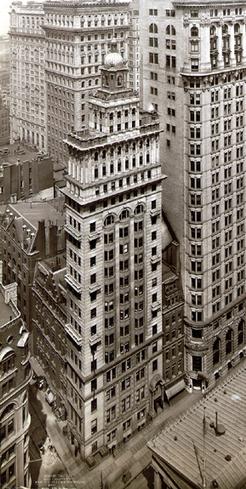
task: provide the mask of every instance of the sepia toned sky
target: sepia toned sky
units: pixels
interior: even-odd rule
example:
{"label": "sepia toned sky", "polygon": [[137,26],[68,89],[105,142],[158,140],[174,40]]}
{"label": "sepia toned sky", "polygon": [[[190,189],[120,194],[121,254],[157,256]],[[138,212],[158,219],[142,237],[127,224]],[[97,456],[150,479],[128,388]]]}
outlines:
{"label": "sepia toned sky", "polygon": [[0,0],[0,34],[4,34],[8,32],[9,24],[9,17],[8,13],[9,9],[9,5],[11,4],[11,0]]}
{"label": "sepia toned sky", "polygon": [[[9,26],[9,13],[8,15],[9,9],[10,4],[11,6],[12,0],[0,0],[0,36],[1,34],[5,34],[8,32]],[[35,1],[39,1],[37,0],[32,0]]]}

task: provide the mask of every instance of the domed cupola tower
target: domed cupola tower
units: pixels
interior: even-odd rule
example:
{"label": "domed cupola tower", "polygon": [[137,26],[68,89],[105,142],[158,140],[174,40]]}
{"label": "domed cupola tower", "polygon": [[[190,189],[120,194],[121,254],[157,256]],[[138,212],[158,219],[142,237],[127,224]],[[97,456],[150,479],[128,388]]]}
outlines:
{"label": "domed cupola tower", "polygon": [[128,69],[126,65],[126,61],[124,61],[121,55],[117,50],[117,44],[112,42],[112,47],[110,53],[106,55],[105,59],[104,64],[101,69],[102,75],[102,88],[107,91],[112,91],[117,92],[128,89]]}
{"label": "domed cupola tower", "polygon": [[95,130],[104,134],[115,134],[135,128],[139,128],[139,99],[128,85],[128,75],[129,71],[127,65],[127,61],[124,61],[121,55],[117,50],[117,44],[113,41],[111,45],[111,51],[105,56],[104,64],[101,68],[102,81],[101,86],[94,95],[89,100],[89,126],[90,130]]}

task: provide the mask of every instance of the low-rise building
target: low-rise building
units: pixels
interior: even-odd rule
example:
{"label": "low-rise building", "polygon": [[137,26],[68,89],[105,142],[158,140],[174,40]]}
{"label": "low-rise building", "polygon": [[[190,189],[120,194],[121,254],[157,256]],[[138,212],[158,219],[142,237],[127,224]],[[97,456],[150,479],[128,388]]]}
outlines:
{"label": "low-rise building", "polygon": [[31,291],[36,261],[55,256],[64,249],[64,218],[62,213],[63,207],[63,203],[62,199],[55,199],[48,202],[21,202],[7,205],[2,220],[0,230],[0,238],[2,242],[3,266],[3,283],[8,284],[16,281],[18,285],[17,303],[22,315],[24,321],[28,328],[31,329]]}
{"label": "low-rise building", "polygon": [[66,381],[65,366],[66,344],[66,334],[65,330],[66,318],[66,292],[64,279],[65,271],[65,258],[63,253],[56,256],[36,263],[33,286],[32,305],[33,312],[32,316],[33,344],[33,356],[35,360],[39,362],[51,390],[50,398],[56,400],[57,409],[60,407],[63,412],[66,401]]}
{"label": "low-rise building", "polygon": [[[7,145],[0,149],[0,203],[15,202],[21,199],[27,199],[41,191],[49,188],[53,189],[53,162],[50,157],[28,146],[16,143],[11,145]],[[1,135],[3,128],[0,131],[0,144],[1,142]]]}
{"label": "low-rise building", "polygon": [[30,417],[28,409],[28,385],[30,380],[31,372],[29,361],[29,346],[28,344],[29,334],[25,328],[19,311],[16,305],[17,300],[17,284],[14,283],[4,286],[0,282],[0,462],[0,485],[2,489],[14,489],[21,486],[30,487],[29,464],[29,438],[28,431],[30,424]]}
{"label": "low-rise building", "polygon": [[180,417],[154,438],[148,445],[152,453],[152,466],[154,470],[154,489],[198,489],[202,488],[235,489],[244,489],[246,485],[245,467],[246,463],[246,451],[245,447],[246,431],[245,417],[246,403],[246,368],[244,362],[244,367],[239,370],[225,382],[212,391],[201,401]]}

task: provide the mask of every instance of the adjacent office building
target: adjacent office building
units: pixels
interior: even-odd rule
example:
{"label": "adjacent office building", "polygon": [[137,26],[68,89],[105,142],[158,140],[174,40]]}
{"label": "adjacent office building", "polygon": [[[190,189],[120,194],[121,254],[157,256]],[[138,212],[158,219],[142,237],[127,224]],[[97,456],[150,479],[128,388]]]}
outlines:
{"label": "adjacent office building", "polygon": [[140,41],[139,18],[139,0],[133,0],[130,5],[130,27],[128,37],[128,47],[129,77],[129,84],[132,89],[139,93],[140,91],[141,79],[140,81],[141,73],[141,58]]}
{"label": "adjacent office building", "polygon": [[49,194],[53,195],[53,162],[51,158],[35,150],[30,146],[17,143],[10,145],[6,145],[2,148],[0,148],[0,203],[16,202],[21,199],[36,198],[35,196],[40,192],[45,191],[49,191]]}
{"label": "adjacent office building", "polygon": [[0,483],[2,489],[14,489],[21,486],[30,487],[31,482],[29,472],[29,438],[28,431],[31,419],[28,409],[28,385],[30,381],[31,373],[29,361],[29,334],[25,328],[19,311],[17,307],[17,284],[13,283],[6,286],[0,285],[0,334],[1,338],[0,351],[0,458],[1,462],[0,467]]}
{"label": "adjacent office building", "polygon": [[102,86],[89,101],[89,129],[69,135],[66,142],[69,153],[67,184],[64,193],[66,197],[66,245],[67,273],[65,277],[67,285],[67,363],[68,415],[69,435],[72,442],[85,458],[94,454],[104,446],[111,448],[130,436],[163,406],[164,396],[162,341],[162,259],[161,218],[161,192],[163,179],[159,157],[159,121],[154,114],[139,112],[139,98],[127,87],[128,68],[113,44],[113,51],[106,56],[102,70]]}
{"label": "adjacent office building", "polygon": [[99,69],[109,48],[112,39],[117,40],[119,50],[126,58],[128,54],[127,36],[129,29],[129,2],[120,2],[114,1],[109,3],[95,1],[87,3],[79,2],[56,1],[51,2],[29,3],[13,2],[10,14],[11,64],[11,108],[10,112],[11,128],[11,141],[22,140],[32,144],[40,150],[47,151],[53,157],[58,180],[63,180],[63,171],[66,166],[67,155],[63,140],[66,135],[73,130],[78,131],[87,124],[87,97],[90,92],[98,88],[100,83]]}
{"label": "adjacent office building", "polygon": [[115,1],[107,3],[103,1],[80,2],[52,1],[44,5],[45,19],[44,27],[46,43],[46,75],[47,105],[48,109],[47,118],[48,149],[55,161],[57,171],[64,169],[67,163],[67,152],[63,140],[70,131],[78,131],[87,125],[88,119],[87,97],[89,93],[100,87],[100,67],[103,63],[104,58],[110,47],[111,40],[115,38],[119,51],[127,58],[128,53],[127,44],[127,36],[129,29],[129,13],[128,2],[119,3]]}
{"label": "adjacent office building", "polygon": [[1,91],[0,93],[0,117],[1,121],[0,130],[0,147],[6,144],[9,144],[10,138],[10,112],[8,104],[5,102],[4,98],[1,94]]}
{"label": "adjacent office building", "polygon": [[185,307],[186,335],[186,361],[187,381],[189,388],[204,388],[222,375],[245,354],[245,214],[246,210],[245,181],[245,128],[246,78],[245,25],[246,8],[242,2],[200,1],[176,0],[172,2],[168,0],[142,0],[140,4],[140,38],[143,56],[143,90],[145,107],[152,107],[159,112],[164,131],[161,140],[161,152],[164,170],[168,177],[163,193],[164,207],[181,247],[181,258]]}
{"label": "adjacent office building", "polygon": [[44,17],[43,4],[32,2],[25,3],[19,2],[13,2],[10,11],[10,123],[10,130],[11,142],[19,141],[23,141],[28,143],[43,151],[47,151],[46,107],[45,84],[45,37],[42,28]]}
{"label": "adjacent office building", "polygon": [[9,35],[4,35],[0,36],[0,89],[6,93],[10,92],[9,91],[10,77],[10,66],[9,62],[10,52],[10,40],[8,36]]}
{"label": "adjacent office building", "polygon": [[50,389],[49,397],[50,401],[55,400],[61,415],[65,413],[65,407],[67,403],[66,396],[66,334],[65,330],[66,318],[66,290],[64,278],[66,270],[64,253],[59,253],[57,256],[45,259],[36,263],[32,291],[32,320],[33,342],[33,367],[37,374],[44,374]]}

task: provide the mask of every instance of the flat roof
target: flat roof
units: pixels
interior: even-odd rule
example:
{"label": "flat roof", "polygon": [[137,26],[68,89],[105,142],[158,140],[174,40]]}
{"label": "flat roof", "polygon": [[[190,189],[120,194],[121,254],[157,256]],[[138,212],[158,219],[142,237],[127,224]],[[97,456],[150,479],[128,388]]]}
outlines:
{"label": "flat roof", "polygon": [[35,160],[37,159],[39,155],[38,151],[29,146],[23,144],[17,143],[13,143],[15,144],[9,144],[5,145],[0,148],[0,164],[3,165],[9,165],[16,164],[18,160],[20,162]]}
{"label": "flat roof", "polygon": [[[203,461],[205,456],[205,468],[204,473],[206,480],[206,488],[215,487],[219,489],[246,488],[246,364],[240,369],[227,380],[209,393],[206,397],[174,422],[148,443],[149,448],[161,461],[173,475],[181,480],[189,481],[197,487],[202,487],[201,475],[199,469],[198,457],[202,470],[204,465]],[[224,427],[225,433],[218,437],[212,424],[216,425],[216,411],[218,415],[218,424]]]}
{"label": "flat roof", "polygon": [[8,205],[16,212],[25,220],[29,222],[34,228],[38,229],[38,222],[42,220],[48,221],[54,224],[58,224],[58,227],[63,226],[65,217],[63,213],[58,210],[50,203],[54,201],[45,202],[47,201],[41,202],[20,202],[20,201],[15,204]]}

